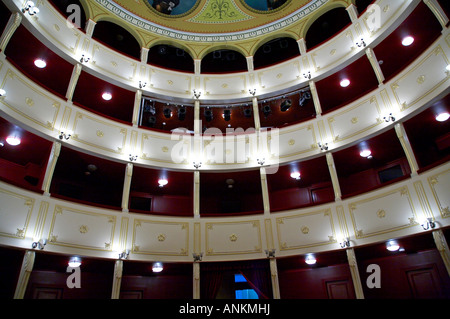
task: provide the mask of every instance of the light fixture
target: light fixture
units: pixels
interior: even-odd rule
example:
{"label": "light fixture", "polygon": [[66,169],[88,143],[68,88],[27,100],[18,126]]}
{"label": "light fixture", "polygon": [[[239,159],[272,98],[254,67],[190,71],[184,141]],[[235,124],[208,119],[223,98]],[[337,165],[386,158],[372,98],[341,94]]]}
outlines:
{"label": "light fixture", "polygon": [[321,144],[323,143],[319,142],[318,143],[317,142],[318,146],[322,152],[323,151],[328,150],[328,143]]}
{"label": "light fixture", "polygon": [[147,83],[145,82],[139,81],[139,88],[141,89],[145,87]]}
{"label": "light fixture", "polygon": [[428,230],[429,228],[434,229],[436,225],[433,219],[434,218],[428,217],[425,221],[421,223],[421,227],[422,226],[424,230]]}
{"label": "light fixture", "polygon": [[311,73],[309,70],[307,73],[303,73],[304,78],[307,79],[311,79]]}
{"label": "light fixture", "polygon": [[193,256],[194,262],[198,262],[202,261],[203,252],[202,254],[202,252],[200,253],[193,253]]}
{"label": "light fixture", "polygon": [[22,11],[23,13],[28,12],[30,16],[32,16],[40,12],[39,11],[39,10],[35,5],[33,1],[27,1],[25,5],[22,9]]}
{"label": "light fixture", "polygon": [[409,46],[414,42],[414,38],[411,36],[407,36],[403,38],[402,41],[402,45],[405,46]]}
{"label": "light fixture", "polygon": [[399,244],[394,240],[389,240],[386,244],[386,249],[390,251],[398,251],[400,248]]}
{"label": "light fixture", "polygon": [[197,170],[199,167],[201,167],[202,163],[203,162],[195,162],[194,160],[193,165]]}
{"label": "light fixture", "polygon": [[9,145],[14,146],[16,146],[20,144],[21,143],[21,139],[18,137],[14,135],[13,135],[6,137],[6,141]]}
{"label": "light fixture", "polygon": [[275,258],[275,252],[276,250],[274,249],[270,249],[272,250],[265,250],[266,256],[268,258]]}
{"label": "light fixture", "polygon": [[89,62],[90,58],[86,58],[84,54],[83,53],[80,59],[80,63],[85,63]]}
{"label": "light fixture", "polygon": [[341,248],[350,247],[350,242],[349,237],[344,237],[346,238],[342,238],[342,241],[341,239],[340,244]]}
{"label": "light fixture", "polygon": [[249,89],[249,93],[253,96],[255,96],[256,92],[256,89]]}
{"label": "light fixture", "polygon": [[308,254],[305,258],[305,263],[309,264],[307,265],[312,265],[316,263],[317,260],[316,259],[312,254]]}
{"label": "light fixture", "polygon": [[384,122],[388,122],[390,121],[395,122],[396,119],[395,118],[392,113],[388,113],[390,114],[388,116],[384,116],[384,118],[382,118],[386,121]]}
{"label": "light fixture", "polygon": [[124,250],[123,252],[119,253],[119,259],[128,259],[129,253],[130,255],[130,250],[128,249]]}
{"label": "light fixture", "polygon": [[265,162],[265,158],[260,158],[262,159],[258,158],[257,161],[258,164],[262,166],[263,166]]}
{"label": "light fixture", "polygon": [[442,122],[443,122],[449,119],[450,115],[448,112],[441,112],[443,113],[439,113],[435,118],[437,121]]}
{"label": "light fixture", "polygon": [[129,160],[132,161],[132,162],[137,160],[138,156],[137,155],[129,154]]}
{"label": "light fixture", "polygon": [[102,98],[107,101],[111,100],[112,96],[112,94],[108,92],[104,92],[102,95]]}
{"label": "light fixture", "polygon": [[298,171],[294,172],[291,172],[290,177],[297,180],[300,180],[301,179],[300,175],[301,176],[300,172],[296,172]]}
{"label": "light fixture", "polygon": [[62,140],[64,139],[67,140],[71,137],[71,134],[67,134],[63,132],[60,132],[59,139]]}
{"label": "light fixture", "polygon": [[38,248],[41,250],[43,250],[47,242],[47,240],[46,239],[42,239],[38,241],[32,243],[32,247],[33,249]]}
{"label": "light fixture", "polygon": [[76,268],[81,266],[81,259],[77,257],[73,257],[69,260],[68,265],[68,266],[72,268]]}
{"label": "light fixture", "polygon": [[343,87],[348,87],[350,84],[350,80],[348,79],[343,79],[342,81],[341,79],[340,86]]}
{"label": "light fixture", "polygon": [[47,64],[45,63],[47,62],[42,59],[36,59],[34,62],[35,66],[39,68],[45,68]]}
{"label": "light fixture", "polygon": [[160,188],[161,186],[161,188],[168,184],[168,180],[166,179],[159,179],[158,182]]}
{"label": "light fixture", "polygon": [[366,44],[363,38],[361,38],[361,42],[357,42],[356,45],[359,47],[366,47]]}
{"label": "light fixture", "polygon": [[369,159],[372,158],[371,151],[369,149],[365,149],[361,151],[360,154],[361,157],[364,157]]}
{"label": "light fixture", "polygon": [[155,272],[161,272],[163,270],[163,266],[161,262],[155,262],[154,264],[153,262],[152,271]]}
{"label": "light fixture", "polygon": [[201,92],[194,89],[193,92],[196,99],[199,99],[201,95]]}
{"label": "light fixture", "polygon": [[6,95],[6,91],[2,89],[0,89],[0,97],[3,96],[5,96]]}

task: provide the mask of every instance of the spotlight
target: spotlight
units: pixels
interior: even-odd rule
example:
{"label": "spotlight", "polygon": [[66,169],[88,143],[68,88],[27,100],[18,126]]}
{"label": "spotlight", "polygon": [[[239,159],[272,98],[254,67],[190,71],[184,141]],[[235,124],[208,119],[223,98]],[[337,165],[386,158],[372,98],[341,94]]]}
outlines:
{"label": "spotlight", "polygon": [[230,121],[231,115],[231,110],[229,109],[225,109],[223,113],[223,118],[224,116],[225,121]]}
{"label": "spotlight", "polygon": [[194,89],[193,92],[196,99],[199,99],[201,95],[201,92]]}
{"label": "spotlight", "polygon": [[64,139],[67,140],[71,137],[71,134],[67,134],[63,132],[60,132],[59,139],[62,140]]}
{"label": "spotlight", "polygon": [[300,176],[301,176],[300,172],[293,172],[290,174],[291,178],[298,180],[302,179],[301,178]]}
{"label": "spotlight", "polygon": [[308,265],[312,265],[316,263],[316,258],[311,254],[310,254],[306,256],[305,259],[305,263],[310,264]]}
{"label": "spotlight", "polygon": [[137,160],[138,156],[137,155],[129,154],[129,160],[132,162]]}
{"label": "spotlight", "polygon": [[364,150],[363,149],[360,153],[360,156],[363,157],[368,158],[368,159],[372,158],[371,151],[367,149]]}
{"label": "spotlight", "polygon": [[168,180],[166,179],[159,179],[158,182],[160,188],[161,188],[168,184]]}
{"label": "spotlight", "polygon": [[323,143],[319,142],[318,143],[317,142],[318,146],[321,150],[322,151],[328,150],[328,143],[321,144]]}
{"label": "spotlight", "polygon": [[119,259],[128,259],[129,253],[130,255],[130,250],[128,249],[126,250],[122,251],[124,252],[119,253]]}
{"label": "spotlight", "polygon": [[384,118],[385,122],[389,122],[390,121],[395,122],[395,118],[392,114],[391,112],[388,116],[384,116]]}
{"label": "spotlight", "polygon": [[275,252],[276,250],[274,249],[270,249],[272,250],[265,250],[265,251],[267,258],[275,258]]}
{"label": "spotlight", "polygon": [[39,68],[45,68],[47,64],[46,63],[44,60],[40,59],[36,59],[34,62],[35,66]]}
{"label": "spotlight", "polygon": [[386,243],[386,249],[390,251],[396,251],[400,249],[400,247],[399,245],[396,241],[392,240],[391,240]]}
{"label": "spotlight", "polygon": [[21,139],[14,135],[15,136],[9,136],[6,138],[6,142],[10,145],[12,146],[16,146],[20,144],[21,143]]}
{"label": "spotlight", "polygon": [[283,100],[280,106],[281,111],[284,112],[288,110],[291,106],[292,105],[292,101],[290,99],[287,99]]}
{"label": "spotlight", "polygon": [[155,262],[152,267],[152,271],[155,272],[161,272],[163,270],[163,266],[161,262]]}
{"label": "spotlight", "polygon": [[411,36],[406,36],[406,37],[402,39],[402,45],[405,46],[409,46],[414,42],[414,38]]}
{"label": "spotlight", "polygon": [[243,112],[244,112],[244,116],[247,118],[250,118],[252,115],[252,110],[249,108],[245,108]]}
{"label": "spotlight", "polygon": [[80,59],[80,63],[85,63],[89,62],[90,58],[86,58],[84,54],[83,53]]}
{"label": "spotlight", "polygon": [[183,106],[181,106],[178,110],[178,118],[181,122],[182,121],[185,119],[186,113],[186,108]]}
{"label": "spotlight", "polygon": [[200,166],[201,168],[202,163],[203,162],[193,162],[193,165],[197,170]]}
{"label": "spotlight", "polygon": [[255,96],[256,92],[256,89],[249,89],[249,93],[253,96]]}
{"label": "spotlight", "polygon": [[81,259],[77,257],[73,257],[69,260],[68,265],[69,267],[76,268],[80,266],[81,266]]}
{"label": "spotlight", "polygon": [[361,39],[361,42],[357,42],[356,45],[359,47],[366,47],[366,43],[365,43],[364,39]]}
{"label": "spotlight", "polygon": [[112,94],[108,92],[104,92],[102,95],[102,98],[107,101],[111,100],[112,96]]}
{"label": "spotlight", "polygon": [[441,113],[436,116],[436,120],[440,122],[443,122],[449,119],[450,118],[450,114],[446,112],[442,112],[444,113]]}
{"label": "spotlight", "polygon": [[346,79],[344,79],[340,82],[340,86],[342,87],[346,87],[350,85],[350,80]]}
{"label": "spotlight", "polygon": [[348,237],[344,238],[340,241],[340,244],[341,248],[350,247],[350,241]]}
{"label": "spotlight", "polygon": [[145,87],[147,83],[148,82],[143,82],[139,81],[139,88],[141,89]]}
{"label": "spotlight", "polygon": [[163,111],[164,116],[167,118],[171,118],[172,116],[172,112],[170,108],[165,108]]}
{"label": "spotlight", "polygon": [[210,122],[213,118],[213,113],[211,109],[210,108],[206,108],[204,112],[204,116],[205,116],[207,122]]}
{"label": "spotlight", "polygon": [[264,116],[266,117],[270,115],[271,113],[271,109],[270,105],[266,104],[267,105],[264,105],[262,109],[263,111]]}
{"label": "spotlight", "polygon": [[203,260],[202,259],[203,253],[193,253],[194,262],[198,262]]}

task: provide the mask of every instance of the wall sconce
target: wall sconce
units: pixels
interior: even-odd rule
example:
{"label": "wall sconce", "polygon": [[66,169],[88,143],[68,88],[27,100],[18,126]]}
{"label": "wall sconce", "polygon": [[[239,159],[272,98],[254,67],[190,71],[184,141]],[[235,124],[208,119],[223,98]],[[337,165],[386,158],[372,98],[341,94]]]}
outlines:
{"label": "wall sconce", "polygon": [[200,253],[193,253],[193,256],[194,262],[198,262],[202,261],[203,252],[202,254],[202,252]]}
{"label": "wall sconce", "polygon": [[78,257],[74,257],[70,258],[70,259],[68,263],[68,266],[72,268],[77,268],[81,266],[81,259]]}
{"label": "wall sconce", "polygon": [[313,256],[315,255],[309,254],[305,257],[305,263],[309,264],[307,265],[312,265],[316,263],[316,258]]}
{"label": "wall sconce", "polygon": [[322,152],[323,151],[328,150],[328,143],[321,144],[323,143],[319,142],[318,143],[317,142],[318,146]]}
{"label": "wall sconce", "polygon": [[430,217],[428,217],[422,224],[421,222],[421,226],[422,226],[424,230],[428,230],[429,228],[434,229],[436,225],[432,218]]}
{"label": "wall sconce", "polygon": [[87,59],[83,53],[82,55],[79,61],[81,62],[79,63],[85,63],[89,62],[90,58],[88,57]]}
{"label": "wall sconce", "polygon": [[129,160],[132,162],[137,160],[138,156],[136,155],[129,154]]}
{"label": "wall sconce", "polygon": [[139,87],[140,89],[144,88],[147,84],[147,82],[145,82],[139,81]]}
{"label": "wall sconce", "polygon": [[309,80],[310,78],[311,80],[311,73],[309,70],[307,73],[303,73],[304,78]]}
{"label": "wall sconce", "polygon": [[196,91],[194,88],[193,92],[196,99],[199,99],[201,95],[201,92],[200,91]]}
{"label": "wall sconce", "polygon": [[256,92],[256,89],[249,89],[249,93],[253,96],[255,96]]}
{"label": "wall sconce", "polygon": [[31,17],[39,12],[39,10],[35,5],[33,1],[27,1],[25,5],[22,9],[22,11],[23,13],[28,12]]}
{"label": "wall sconce", "polygon": [[0,89],[0,97],[1,97],[6,95],[6,91],[2,89]]}
{"label": "wall sconce", "polygon": [[361,42],[357,42],[356,45],[359,47],[366,47],[366,43],[365,43],[364,39],[361,38]]}
{"label": "wall sconce", "polygon": [[265,250],[266,256],[268,258],[275,258],[275,253],[276,249],[272,249],[270,250]]}
{"label": "wall sconce", "polygon": [[347,237],[343,238],[340,242],[340,244],[341,248],[350,247],[350,242],[349,237]]}
{"label": "wall sconce", "polygon": [[130,250],[128,249],[124,250],[123,252],[119,253],[119,258],[120,260],[127,259],[128,259],[129,253],[130,255]]}
{"label": "wall sconce", "polygon": [[265,158],[264,158],[259,159],[258,157],[257,162],[258,164],[262,166],[265,164]]}
{"label": "wall sconce", "polygon": [[384,122],[388,122],[390,121],[395,122],[396,119],[395,118],[392,114],[393,113],[389,113],[389,115],[388,116],[384,116],[383,119],[386,121]]}
{"label": "wall sconce", "polygon": [[32,243],[32,247],[33,249],[38,248],[41,250],[43,250],[47,242],[47,240],[46,239],[42,239],[40,240]]}
{"label": "wall sconce", "polygon": [[67,134],[63,132],[60,132],[59,139],[62,140],[64,139],[67,140],[71,137],[71,134]]}
{"label": "wall sconce", "polygon": [[194,160],[193,165],[196,169],[197,169],[201,167],[202,163],[203,162],[195,162]]}

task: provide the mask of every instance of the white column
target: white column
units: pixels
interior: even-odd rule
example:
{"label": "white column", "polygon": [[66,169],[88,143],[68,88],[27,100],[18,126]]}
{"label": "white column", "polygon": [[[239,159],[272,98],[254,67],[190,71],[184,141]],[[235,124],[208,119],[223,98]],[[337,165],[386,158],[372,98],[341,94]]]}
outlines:
{"label": "white column", "polygon": [[330,174],[335,195],[335,200],[337,201],[341,200],[341,191],[337,174],[332,153],[328,152],[326,154],[326,158]]}
{"label": "white column", "polygon": [[52,148],[50,154],[45,173],[44,178],[41,189],[44,193],[47,197],[50,193],[50,188],[51,182],[56,164],[60,154],[61,147],[61,143],[57,142],[53,142]]}
{"label": "white column", "polygon": [[360,277],[355,254],[353,248],[349,248],[351,249],[346,249],[347,257],[349,265],[353,283],[355,291],[356,298],[359,299],[364,299],[364,296]]}
{"label": "white column", "polygon": [[20,25],[22,20],[22,15],[18,12],[16,12],[11,15],[5,28],[0,38],[0,49],[3,53],[4,52],[6,47],[9,42],[9,41],[16,30]]}
{"label": "white column", "polygon": [[120,295],[120,290],[122,277],[123,269],[123,261],[121,260],[116,260],[114,270],[113,283],[112,288],[111,299],[119,299]]}
{"label": "white column", "polygon": [[254,61],[253,56],[247,56],[246,58],[248,71],[251,72],[255,71],[254,70]]}
{"label": "white column", "polygon": [[194,218],[199,218],[200,216],[200,173],[197,169],[195,172],[194,170],[194,181],[193,198],[194,204],[193,202],[194,212]]}
{"label": "white column", "polygon": [[195,75],[200,75],[201,71],[201,59],[194,59],[194,71]]}
{"label": "white column", "polygon": [[122,212],[128,212],[129,196],[130,192],[131,182],[133,171],[133,164],[129,163],[127,163],[126,168],[124,181],[122,199]]}
{"label": "white column", "polygon": [[141,62],[146,64],[148,59],[149,48],[146,48],[142,47],[141,50],[140,54],[140,58]]}
{"label": "white column", "polygon": [[200,102],[199,100],[195,100],[194,103],[194,134],[199,134],[201,133],[200,110]]}
{"label": "white column", "polygon": [[305,55],[307,52],[306,42],[304,38],[302,38],[298,40],[297,41],[299,49],[301,55]]}
{"label": "white column", "polygon": [[309,81],[309,85],[311,94],[312,96],[315,109],[316,113],[317,116],[321,116],[322,112],[321,106],[317,90],[316,86],[314,81]]}
{"label": "white column", "polygon": [[256,131],[259,131],[261,127],[260,123],[259,110],[257,97],[253,97],[252,100],[253,112],[255,128]]}
{"label": "white column", "polygon": [[260,167],[260,174],[262,193],[263,203],[264,211],[264,215],[269,215],[270,213],[270,206],[269,193],[268,188],[266,171],[265,167]]}
{"label": "white column", "polygon": [[346,10],[348,13],[352,23],[356,21],[357,21],[358,17],[358,11],[355,5],[354,4],[350,4],[346,9]]}
{"label": "white column", "polygon": [[193,299],[200,299],[200,263],[198,262],[194,262],[193,265]]}
{"label": "white column", "polygon": [[449,19],[442,8],[437,1],[438,0],[423,0],[424,2],[430,9],[434,14],[445,31],[447,25],[449,21]]}
{"label": "white column", "polygon": [[70,80],[66,94],[66,99],[67,97],[68,101],[72,101],[73,96],[78,80],[82,70],[82,65],[79,63],[77,63],[74,67]]}
{"label": "white column", "polygon": [[23,299],[25,294],[29,279],[31,273],[33,269],[35,257],[35,252],[28,249],[25,253],[22,264],[14,296],[14,299]]}
{"label": "white column", "polygon": [[139,116],[141,103],[142,97],[142,90],[138,89],[135,94],[135,97],[133,109],[132,122],[133,127],[137,127],[139,124]]}
{"label": "white column", "polygon": [[280,299],[280,293],[279,284],[277,267],[277,263],[275,258],[270,258],[269,263],[270,261],[270,265],[271,279],[272,285],[273,299]]}
{"label": "white column", "polygon": [[385,78],[383,74],[377,59],[376,58],[375,53],[372,48],[367,48],[365,51],[366,55],[370,62],[377,78],[379,83],[380,84],[382,84],[384,82]]}
{"label": "white column", "polygon": [[450,250],[442,230],[437,230],[432,232],[435,243],[438,250],[439,251],[447,270],[447,271],[450,276]]}
{"label": "white column", "polygon": [[395,130],[406,156],[410,167],[411,169],[411,176],[417,175],[417,170],[418,172],[419,167],[417,162],[413,151],[404,127],[403,123],[398,123],[396,124],[395,125]]}
{"label": "white column", "polygon": [[85,32],[88,37],[92,37],[96,23],[96,22],[90,19],[86,22]]}

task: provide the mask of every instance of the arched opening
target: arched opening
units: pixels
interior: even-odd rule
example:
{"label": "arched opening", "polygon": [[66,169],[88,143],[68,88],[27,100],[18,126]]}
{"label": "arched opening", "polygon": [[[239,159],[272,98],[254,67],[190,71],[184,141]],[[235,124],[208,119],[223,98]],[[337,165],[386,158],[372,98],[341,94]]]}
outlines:
{"label": "arched opening", "polygon": [[256,69],[265,67],[285,61],[300,55],[299,47],[296,41],[292,38],[286,37],[282,37],[267,42],[260,47],[256,52],[254,56],[254,68]]}
{"label": "arched opening", "polygon": [[330,10],[318,18],[313,22],[309,28],[305,37],[306,45],[309,50],[315,47],[329,39],[338,33],[351,23],[351,21],[348,12],[342,7]]}
{"label": "arched opening", "polygon": [[133,58],[140,60],[141,47],[135,37],[122,27],[114,23],[107,21],[99,21],[96,25],[93,33],[92,38],[101,42],[112,48],[117,51],[125,54]]}
{"label": "arched opening", "polygon": [[162,44],[150,48],[148,55],[147,63],[152,65],[157,66],[168,69],[190,72],[194,72],[194,62],[192,57],[185,50],[170,45]]}
{"label": "arched opening", "polygon": [[236,51],[227,49],[220,49],[209,53],[202,59],[201,66],[202,73],[219,73],[240,72],[248,71],[246,58],[240,53]]}

